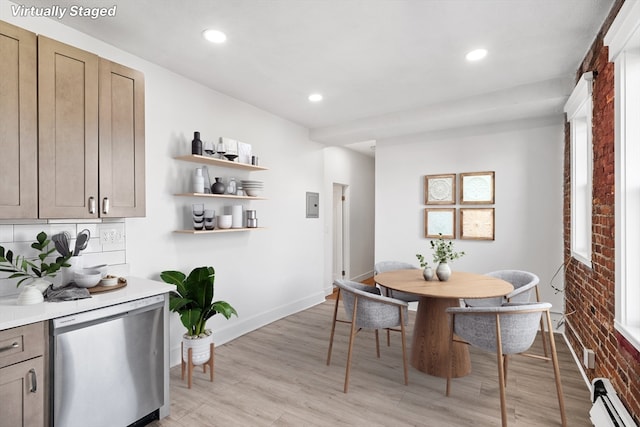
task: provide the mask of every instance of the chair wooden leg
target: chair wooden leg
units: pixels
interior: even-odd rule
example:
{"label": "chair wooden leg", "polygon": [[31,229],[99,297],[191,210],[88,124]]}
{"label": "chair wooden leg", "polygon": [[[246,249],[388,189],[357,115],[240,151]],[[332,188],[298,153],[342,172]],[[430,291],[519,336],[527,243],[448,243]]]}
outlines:
{"label": "chair wooden leg", "polygon": [[330,361],[331,357],[333,341],[334,337],[336,322],[339,302],[340,296],[340,288],[338,288],[336,296],[336,300],[334,309],[330,339],[327,358],[327,365],[330,365]]}
{"label": "chair wooden leg", "polygon": [[379,330],[377,329],[375,330],[375,334],[376,350],[377,358],[380,358],[379,338]]}
{"label": "chair wooden leg", "polygon": [[446,396],[450,396],[450,389],[453,365],[452,354],[453,356],[453,342],[454,334],[455,314],[451,314],[450,321],[450,334],[449,338],[448,359],[447,379],[446,388]]}
{"label": "chair wooden leg", "polygon": [[504,375],[505,387],[506,389],[508,378],[508,365],[509,357],[508,355],[504,355],[503,357],[504,371]]}
{"label": "chair wooden leg", "polygon": [[402,351],[403,359],[403,365],[405,385],[408,385],[408,374],[407,361],[406,348],[405,327],[405,323],[403,307],[399,307],[400,312],[401,330]]}
{"label": "chair wooden leg", "polygon": [[496,314],[496,337],[497,353],[498,373],[499,377],[500,397],[501,412],[502,426],[505,427],[507,426],[506,399],[505,381],[504,360],[502,351],[502,347],[499,314]]}
{"label": "chair wooden leg", "polygon": [[[387,341],[387,346],[390,347],[390,329],[386,329]],[[391,297],[391,293],[389,289],[387,288],[385,288],[385,296],[390,297]]]}
{"label": "chair wooden leg", "polygon": [[356,319],[357,311],[358,299],[356,296],[354,299],[353,315],[352,316],[350,337],[349,344],[347,361],[346,368],[344,389],[344,393],[348,393],[349,377],[351,360],[352,356],[353,344],[356,334]]}
{"label": "chair wooden leg", "polygon": [[561,415],[561,422],[563,427],[567,425],[565,412],[565,408],[562,387],[560,378],[560,374],[554,338],[552,330],[552,326],[551,318],[549,310],[546,310],[546,314],[547,324],[549,336],[549,343],[553,365],[557,392],[558,398],[559,407]]}
{"label": "chair wooden leg", "polygon": [[[545,323],[543,318],[541,316],[540,323],[542,342],[543,346],[544,356],[548,358],[549,357],[546,339],[545,327],[544,323]],[[538,286],[536,286],[535,289],[537,302],[540,302],[540,296]]]}

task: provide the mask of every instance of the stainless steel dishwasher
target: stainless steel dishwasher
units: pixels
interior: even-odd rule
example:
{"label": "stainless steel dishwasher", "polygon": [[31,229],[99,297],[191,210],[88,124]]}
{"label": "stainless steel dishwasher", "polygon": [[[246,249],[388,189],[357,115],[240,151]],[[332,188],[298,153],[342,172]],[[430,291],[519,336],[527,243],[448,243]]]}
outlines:
{"label": "stainless steel dishwasher", "polygon": [[125,427],[153,414],[164,404],[165,394],[164,319],[164,295],[159,295],[51,320],[51,355],[53,375],[53,401],[52,414],[54,426],[75,427]]}

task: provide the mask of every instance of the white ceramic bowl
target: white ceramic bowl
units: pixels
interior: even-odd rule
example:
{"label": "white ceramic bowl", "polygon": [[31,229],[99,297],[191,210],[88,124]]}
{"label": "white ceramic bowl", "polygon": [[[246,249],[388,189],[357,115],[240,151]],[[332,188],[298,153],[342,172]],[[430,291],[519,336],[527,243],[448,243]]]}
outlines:
{"label": "white ceramic bowl", "polygon": [[100,282],[101,287],[102,286],[115,286],[118,282],[118,277],[114,276],[106,276],[105,278],[104,276]]}
{"label": "white ceramic bowl", "polygon": [[97,270],[84,270],[74,273],[74,282],[78,287],[89,288],[96,286],[102,278],[102,274]]}
{"label": "white ceramic bowl", "polygon": [[102,277],[104,277],[107,273],[108,265],[106,264],[100,264],[102,265],[98,265],[90,267],[86,267],[82,269],[82,272],[87,273],[85,272],[92,271],[97,271],[101,273]]}
{"label": "white ceramic bowl", "polygon": [[217,227],[221,229],[227,229],[231,228],[232,224],[232,215],[221,215],[217,217]]}
{"label": "white ceramic bowl", "polygon": [[262,190],[248,188],[244,189],[244,190],[248,196],[255,197],[259,196],[260,195]]}

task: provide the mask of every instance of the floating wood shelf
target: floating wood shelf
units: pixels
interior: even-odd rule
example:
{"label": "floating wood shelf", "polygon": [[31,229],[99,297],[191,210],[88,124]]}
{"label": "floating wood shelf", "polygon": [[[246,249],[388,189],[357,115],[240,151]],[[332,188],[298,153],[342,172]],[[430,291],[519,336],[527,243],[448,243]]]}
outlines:
{"label": "floating wood shelf", "polygon": [[197,193],[179,193],[174,196],[187,197],[194,197],[217,198],[234,199],[257,200],[268,200],[264,197],[244,196],[240,196],[229,194],[219,194]]}
{"label": "floating wood shelf", "polygon": [[201,155],[184,155],[182,156],[176,156],[175,159],[185,161],[216,166],[239,169],[253,171],[257,171],[268,170],[268,168],[242,163],[219,159]]}
{"label": "floating wood shelf", "polygon": [[256,228],[235,228],[225,229],[203,230],[175,230],[174,233],[191,234],[209,234],[222,233],[237,232],[248,231],[261,230],[266,229],[263,227]]}

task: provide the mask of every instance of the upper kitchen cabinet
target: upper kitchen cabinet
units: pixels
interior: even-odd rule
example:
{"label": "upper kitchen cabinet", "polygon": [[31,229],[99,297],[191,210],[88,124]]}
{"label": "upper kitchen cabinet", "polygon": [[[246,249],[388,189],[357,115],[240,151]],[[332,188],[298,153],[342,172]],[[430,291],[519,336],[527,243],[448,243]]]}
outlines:
{"label": "upper kitchen cabinet", "polygon": [[104,59],[100,59],[99,68],[99,163],[100,216],[105,217],[132,217],[145,215],[145,135],[144,80],[143,73]]}
{"label": "upper kitchen cabinet", "polygon": [[0,105],[0,218],[37,218],[38,173],[37,142],[37,45],[35,34],[0,20]]}
{"label": "upper kitchen cabinet", "polygon": [[39,119],[39,218],[79,218],[132,217],[145,215],[145,140],[144,79],[142,73],[98,57],[93,54],[39,35],[38,39]]}
{"label": "upper kitchen cabinet", "polygon": [[98,218],[98,92],[98,56],[90,53],[39,35],[38,40],[38,79],[39,85],[38,96],[39,118],[39,218]]}

